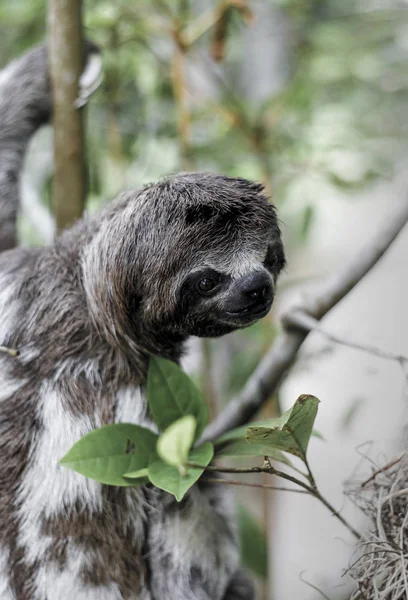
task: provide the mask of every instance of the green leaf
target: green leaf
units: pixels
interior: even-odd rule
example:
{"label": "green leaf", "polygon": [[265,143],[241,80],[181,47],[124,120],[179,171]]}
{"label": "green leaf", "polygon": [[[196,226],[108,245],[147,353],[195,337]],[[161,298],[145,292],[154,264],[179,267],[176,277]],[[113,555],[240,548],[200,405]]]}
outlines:
{"label": "green leaf", "polygon": [[139,469],[139,470],[127,473],[124,474],[123,477],[135,480],[140,479],[149,481],[148,476],[148,468],[146,467],[147,468]]}
{"label": "green leaf", "polygon": [[310,231],[311,227],[315,214],[315,208],[311,205],[306,205],[302,218],[302,222],[301,226],[300,235],[301,241],[305,242]]}
{"label": "green leaf", "polygon": [[87,477],[109,485],[122,486],[134,485],[134,482],[125,479],[123,474],[146,468],[156,451],[157,435],[149,430],[137,425],[120,423],[105,426],[95,430],[86,435],[77,442],[59,462],[63,466],[71,469]]}
{"label": "green leaf", "polygon": [[259,523],[249,512],[243,505],[238,505],[238,522],[241,556],[242,563],[257,575],[263,579],[267,579],[268,569],[268,555],[267,542],[265,533]]}
{"label": "green leaf", "polygon": [[288,419],[293,408],[291,408],[279,417],[255,421],[250,423],[250,425],[245,425],[231,430],[221,436],[214,442],[216,446],[225,442],[240,439],[245,439],[248,426],[255,427],[279,427],[285,423]]}
{"label": "green leaf", "polygon": [[200,437],[208,420],[208,410],[204,399],[201,393],[190,378],[174,362],[156,357],[151,359],[148,373],[147,388],[148,402],[154,421],[162,432],[175,421],[190,414],[195,417],[197,425],[195,439]]}
{"label": "green leaf", "polygon": [[157,442],[157,451],[160,458],[167,464],[178,467],[182,466],[186,461],[190,450],[193,444],[196,427],[196,420],[192,415],[187,415],[172,423],[163,433],[159,438]]}
{"label": "green leaf", "polygon": [[262,444],[248,443],[248,441],[244,439],[238,439],[224,445],[217,446],[215,449],[215,457],[227,456],[246,457],[244,456],[260,457],[267,456],[272,459],[278,461],[292,467],[291,461],[287,458],[283,452],[273,447]]}
{"label": "green leaf", "polygon": [[[188,490],[200,477],[205,469],[188,467],[185,475],[181,474],[179,470],[175,467],[167,464],[163,461],[159,459],[152,462],[149,467],[149,479],[155,486],[174,495],[178,501],[181,501]],[[214,449],[211,443],[207,442],[202,445],[192,450],[188,458],[188,462],[196,463],[205,466],[209,464],[213,456]]]}
{"label": "green leaf", "polygon": [[247,441],[252,444],[260,444],[293,454],[304,460],[306,455],[307,449],[313,426],[317,413],[318,405],[319,401],[316,397],[308,395],[301,395],[297,400],[291,411],[285,414],[289,414],[286,422],[276,427],[258,427],[250,426],[247,430]]}

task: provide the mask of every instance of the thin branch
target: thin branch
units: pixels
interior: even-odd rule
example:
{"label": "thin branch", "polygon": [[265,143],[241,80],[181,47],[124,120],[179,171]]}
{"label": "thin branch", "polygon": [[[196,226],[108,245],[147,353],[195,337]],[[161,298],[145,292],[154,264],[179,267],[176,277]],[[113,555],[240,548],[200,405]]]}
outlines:
{"label": "thin branch", "polygon": [[238,474],[265,473],[278,476],[305,489],[309,494],[315,495],[315,491],[312,487],[300,480],[284,472],[278,470],[271,466],[241,468],[239,467],[226,467],[210,465],[206,466],[188,462],[184,465],[187,467],[203,469],[208,472],[216,472]]}
{"label": "thin branch", "polygon": [[[309,333],[291,326],[291,310],[283,317],[282,322],[285,329],[281,332],[248,381],[240,395],[231,401],[212,423],[206,429],[202,439],[213,440],[233,428],[247,423],[260,409],[277,388],[285,374],[295,361],[300,348]],[[355,287],[380,259],[395,239],[408,220],[408,197],[395,203],[372,240],[347,263],[325,282],[317,293],[304,302],[303,306],[295,308],[319,320],[326,314]]]}
{"label": "thin branch", "polygon": [[321,590],[315,585],[303,578],[303,571],[299,576],[299,579],[308,586],[319,593],[326,600],[330,600],[332,599],[328,596]]}
{"label": "thin branch", "polygon": [[349,524],[346,520],[327,500],[320,492],[316,489],[312,495],[318,499],[332,514],[334,516],[355,536],[357,540],[361,540],[362,536],[353,526]]}
{"label": "thin branch", "polygon": [[[294,477],[284,472],[277,470],[271,464],[261,467],[251,467],[247,468],[233,467],[225,467],[213,465],[205,466],[188,462],[183,466],[202,469],[207,472],[216,472],[237,474],[252,473],[266,473],[270,475],[274,475],[286,480],[300,487],[312,496],[319,500],[359,541],[362,537],[360,533],[351,525],[345,519],[329,502],[320,492],[317,487],[313,487]],[[313,483],[314,479],[312,475]]]}
{"label": "thin branch", "polygon": [[402,458],[402,456],[401,456],[397,458],[388,463],[384,466],[381,468],[377,470],[367,479],[361,483],[361,488],[365,487],[368,483],[372,482],[379,474],[384,472],[388,470],[400,462]]}
{"label": "thin branch", "polygon": [[389,360],[393,360],[398,362],[401,364],[408,363],[408,357],[381,349],[371,345],[361,344],[341,338],[323,328],[317,319],[300,309],[296,310],[292,310],[287,317],[287,323],[290,319],[290,325],[308,332],[315,331],[323,335],[327,338],[335,343],[343,345],[363,351],[375,356]]}
{"label": "thin branch", "polygon": [[191,46],[203,35],[209,30],[214,27],[221,17],[222,13],[218,7],[200,15],[192,22],[188,23],[184,31],[185,38],[188,45]]}
{"label": "thin branch", "polygon": [[269,490],[281,491],[285,491],[303,494],[309,494],[309,492],[305,490],[275,486],[267,484],[255,483],[251,483],[243,481],[226,479],[206,478],[204,482],[226,484],[258,488]]}
{"label": "thin branch", "polygon": [[189,100],[189,92],[186,77],[186,57],[188,49],[183,36],[182,26],[175,20],[173,26],[174,54],[173,52],[171,67],[171,80],[177,115],[177,124],[183,168],[187,170],[191,167],[191,151],[190,142],[191,116]]}

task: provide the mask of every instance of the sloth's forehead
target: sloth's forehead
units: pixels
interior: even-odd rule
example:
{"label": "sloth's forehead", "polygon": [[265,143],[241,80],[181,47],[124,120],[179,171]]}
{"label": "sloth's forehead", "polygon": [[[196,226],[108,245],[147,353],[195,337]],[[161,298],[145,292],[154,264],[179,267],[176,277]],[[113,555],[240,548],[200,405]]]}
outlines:
{"label": "sloth's forehead", "polygon": [[235,227],[222,229],[210,226],[199,229],[191,230],[185,229],[172,236],[166,236],[165,249],[179,260],[182,255],[189,267],[197,265],[199,269],[204,263],[216,270],[225,271],[228,266],[233,270],[239,270],[241,264],[246,271],[246,265],[264,260],[268,244],[274,236],[270,229],[261,230],[256,228],[251,229],[247,227],[242,229]]}
{"label": "sloth's forehead", "polygon": [[214,248],[213,252],[208,252],[197,260],[196,264],[193,269],[199,271],[205,268],[213,269],[218,272],[231,275],[233,277],[239,277],[259,269],[260,264],[264,261],[266,252],[266,244],[258,244],[249,246],[231,246],[228,248],[218,249]]}

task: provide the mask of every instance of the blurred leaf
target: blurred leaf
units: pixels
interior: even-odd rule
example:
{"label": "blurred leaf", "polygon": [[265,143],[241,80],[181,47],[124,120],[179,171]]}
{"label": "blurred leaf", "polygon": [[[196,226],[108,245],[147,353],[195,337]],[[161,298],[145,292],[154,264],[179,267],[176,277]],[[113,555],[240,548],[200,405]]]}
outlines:
{"label": "blurred leaf", "polygon": [[362,407],[366,400],[360,397],[355,397],[357,398],[353,398],[348,407],[344,410],[340,423],[340,428],[342,431],[346,431],[350,429],[357,415],[361,410]]}
{"label": "blurred leaf", "polygon": [[338,176],[337,174],[332,173],[328,173],[327,176],[328,180],[337,187],[345,191],[354,191],[364,189],[368,183],[371,183],[379,177],[379,174],[372,170],[368,170],[361,179],[357,180],[347,180]]}
{"label": "blurred leaf", "polygon": [[268,572],[268,552],[266,535],[259,523],[243,505],[238,505],[238,521],[241,557],[243,564],[259,577],[266,580]]}
{"label": "blurred leaf", "polygon": [[167,464],[178,467],[183,465],[187,459],[189,452],[194,441],[194,436],[196,428],[196,421],[193,416],[187,415],[172,423],[163,433],[159,438],[157,442],[157,451],[160,458]]}
{"label": "blurred leaf", "polygon": [[315,429],[313,429],[311,435],[316,438],[322,441],[326,441],[326,439],[321,432]]}
{"label": "blurred leaf", "polygon": [[[181,474],[178,468],[167,464],[163,461],[159,459],[149,464],[149,479],[157,487],[172,494],[176,497],[177,501],[181,501],[188,490],[200,477],[204,471],[203,469],[188,467],[186,474]],[[207,442],[202,445],[192,450],[188,458],[189,462],[207,466],[212,459],[214,451],[212,443]]]}
{"label": "blurred leaf", "polygon": [[304,211],[303,215],[301,228],[300,233],[300,238],[303,242],[307,239],[315,214],[315,208],[311,205],[307,205]]}

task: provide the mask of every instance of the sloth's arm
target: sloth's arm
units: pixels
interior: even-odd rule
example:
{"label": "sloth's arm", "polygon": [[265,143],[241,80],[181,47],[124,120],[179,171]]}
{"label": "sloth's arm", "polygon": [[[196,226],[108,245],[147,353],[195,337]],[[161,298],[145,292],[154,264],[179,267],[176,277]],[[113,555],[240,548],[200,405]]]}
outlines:
{"label": "sloth's arm", "polygon": [[8,65],[0,74],[0,251],[14,247],[16,243],[16,222],[19,200],[19,178],[25,151],[32,135],[41,125],[49,120],[51,107],[48,74],[48,64],[46,48],[40,47],[32,50],[19,59]]}
{"label": "sloth's arm", "polygon": [[[24,157],[29,141],[38,128],[50,121],[52,106],[47,47],[43,45],[28,52],[7,66],[0,74],[0,252],[17,245],[16,224],[19,202],[19,182]],[[85,47],[87,59],[85,68],[79,82],[79,95],[76,106],[83,106],[100,83],[101,59],[98,48],[91,42],[87,41]]]}

